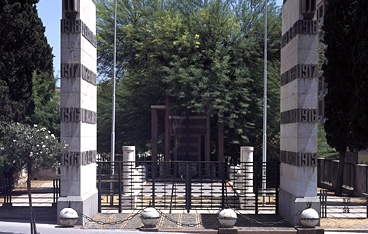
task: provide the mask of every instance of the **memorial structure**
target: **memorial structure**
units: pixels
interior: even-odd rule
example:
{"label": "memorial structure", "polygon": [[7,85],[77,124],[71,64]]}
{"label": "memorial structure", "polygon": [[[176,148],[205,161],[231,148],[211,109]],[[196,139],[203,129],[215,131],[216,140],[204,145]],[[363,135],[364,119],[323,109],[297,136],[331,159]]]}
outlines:
{"label": "memorial structure", "polygon": [[[61,101],[60,105],[61,119],[61,140],[65,141],[66,147],[63,155],[60,160],[61,178],[61,192],[57,207],[59,213],[63,208],[70,207],[80,213],[92,217],[98,213],[98,193],[96,187],[97,124],[97,88],[96,83],[97,61],[96,14],[96,7],[93,0],[62,0],[62,7],[61,34]],[[77,224],[84,224],[85,220],[80,216]]]}
{"label": "memorial structure", "polygon": [[281,98],[280,110],[281,114],[280,129],[280,161],[281,161],[280,172],[279,211],[283,217],[294,217],[290,223],[294,225],[299,225],[299,217],[295,214],[311,205],[315,210],[319,211],[319,201],[317,195],[317,129],[318,115],[317,111],[318,99],[318,22],[315,18],[316,4],[316,0],[284,0],[282,11],[282,31],[281,54]]}

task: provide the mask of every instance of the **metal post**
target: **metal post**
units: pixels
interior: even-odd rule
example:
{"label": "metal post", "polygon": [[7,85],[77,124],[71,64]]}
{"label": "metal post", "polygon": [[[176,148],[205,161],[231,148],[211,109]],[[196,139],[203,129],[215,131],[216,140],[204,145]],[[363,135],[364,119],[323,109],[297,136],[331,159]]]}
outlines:
{"label": "metal post", "polygon": [[259,189],[258,191],[259,179],[258,175],[259,173],[259,162],[256,163],[254,162],[255,167],[253,168],[255,169],[254,172],[254,183],[255,181],[254,185],[255,199],[255,214],[258,214],[258,201]]}
{"label": "metal post", "polygon": [[114,175],[114,171],[115,151],[115,101],[116,81],[116,31],[117,8],[117,1],[115,0],[114,30],[114,54],[113,75],[113,85],[112,106],[112,120],[111,141],[111,163],[110,192],[110,199],[111,199],[110,203],[113,203],[114,189],[113,179]]}
{"label": "metal post", "polygon": [[102,186],[101,181],[102,183],[101,178],[101,172],[102,162],[98,162],[97,164],[98,166],[98,213],[101,213],[101,190]]}
{"label": "metal post", "polygon": [[191,165],[190,162],[186,162],[186,205],[187,213],[189,213],[191,209],[191,167],[190,169]]}
{"label": "metal post", "polygon": [[[265,25],[264,46],[264,96],[263,117],[263,151],[262,160],[263,164],[266,164],[267,158],[267,0],[265,0]],[[263,165],[262,170],[262,187],[263,205],[265,205],[266,200],[266,196],[265,191],[267,186],[266,183],[266,169],[265,165]]]}
{"label": "metal post", "polygon": [[222,204],[222,209],[226,208],[225,207],[225,188],[226,190],[225,184],[226,180],[225,182],[225,164],[224,162],[220,162],[221,171],[222,187],[222,196],[221,200]]}
{"label": "metal post", "polygon": [[155,179],[157,167],[157,162],[152,162],[152,206],[155,207]]}
{"label": "metal post", "polygon": [[119,176],[118,174],[119,184],[119,200],[118,204],[119,204],[118,212],[121,213],[122,211],[122,201],[121,203],[122,195],[122,185],[121,170],[121,162],[118,162],[118,170]]}

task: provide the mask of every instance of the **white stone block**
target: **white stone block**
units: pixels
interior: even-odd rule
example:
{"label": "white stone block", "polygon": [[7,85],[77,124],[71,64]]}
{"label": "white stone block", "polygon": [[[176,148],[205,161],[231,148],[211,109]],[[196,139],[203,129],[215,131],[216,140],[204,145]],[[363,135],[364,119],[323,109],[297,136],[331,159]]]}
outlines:
{"label": "white stone block", "polygon": [[299,197],[310,196],[317,196],[317,182],[309,181],[296,181],[290,178],[291,177],[284,176],[280,174],[280,188],[294,195]]}
{"label": "white stone block", "polygon": [[300,13],[300,7],[299,0],[289,0],[287,1],[286,1],[282,8],[282,22],[283,20],[282,29],[282,35],[286,33],[293,25],[296,21],[303,19],[303,17]]}
{"label": "white stone block", "polygon": [[81,79],[79,78],[61,78],[61,92],[59,93],[65,93],[63,94],[72,93],[80,93],[81,89]]}
{"label": "white stone block", "polygon": [[81,100],[80,99],[80,93],[77,92],[73,93],[69,93],[61,92],[60,95],[60,106],[63,107],[76,107],[74,108],[80,107]]}
{"label": "white stone block", "polygon": [[309,182],[309,181],[313,182],[317,182],[317,167],[303,167],[291,165],[289,164],[281,163],[280,166],[280,171],[281,171],[280,175],[282,175],[291,179],[295,181],[304,182]]}

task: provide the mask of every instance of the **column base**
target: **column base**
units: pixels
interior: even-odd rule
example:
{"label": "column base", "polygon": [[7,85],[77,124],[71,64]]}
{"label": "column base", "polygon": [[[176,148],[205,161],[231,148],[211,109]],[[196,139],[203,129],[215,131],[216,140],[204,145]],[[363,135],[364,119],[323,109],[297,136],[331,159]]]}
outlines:
{"label": "column base", "polygon": [[318,227],[314,228],[306,228],[298,227],[297,229],[296,227],[297,233],[298,234],[324,234],[324,229]]}
{"label": "column base", "polygon": [[219,228],[218,230],[218,234],[238,234],[238,229],[236,228]]}
{"label": "column base", "polygon": [[61,210],[68,207],[72,208],[78,212],[79,218],[76,224],[77,225],[85,225],[88,221],[87,219],[81,216],[81,214],[83,214],[91,218],[93,218],[98,212],[98,194],[97,190],[93,190],[93,191],[85,195],[81,196],[75,196],[59,197],[57,204],[57,216],[58,218],[57,223],[60,224],[59,219],[59,214]]}
{"label": "column base", "polygon": [[[318,213],[320,216],[320,202],[318,197],[317,196],[313,197],[296,197],[295,195],[291,194],[284,190],[280,189],[279,194],[279,214],[284,218],[293,217],[289,222],[291,225],[296,226],[301,226],[300,219],[300,214],[296,215],[298,212],[308,208],[308,205],[311,205],[311,208],[315,209]],[[316,225],[320,225],[319,223]]]}

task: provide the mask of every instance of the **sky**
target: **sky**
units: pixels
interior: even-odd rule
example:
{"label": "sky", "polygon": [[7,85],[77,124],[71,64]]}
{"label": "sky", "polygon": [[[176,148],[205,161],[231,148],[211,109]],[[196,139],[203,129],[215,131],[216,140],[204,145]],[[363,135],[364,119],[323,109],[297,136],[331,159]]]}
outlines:
{"label": "sky", "polygon": [[[40,0],[37,5],[38,13],[39,17],[41,18],[46,29],[46,32],[45,32],[48,42],[53,49],[54,59],[54,71],[55,77],[59,77],[60,71],[60,22],[62,15],[62,0]],[[283,0],[276,0],[277,5],[281,6]],[[59,81],[56,85],[59,86]]]}

